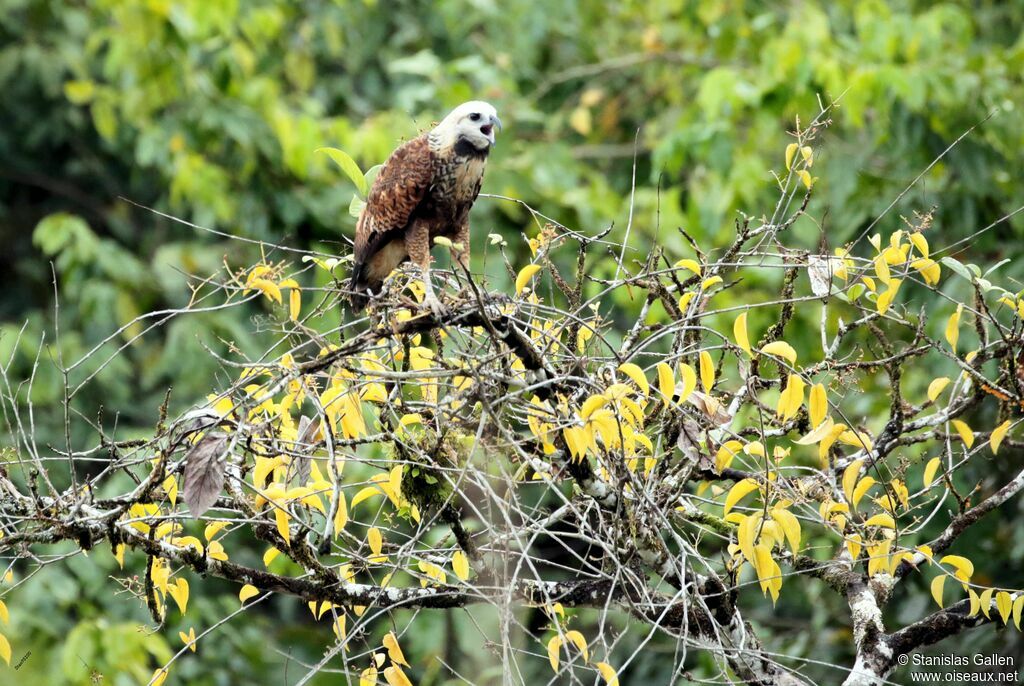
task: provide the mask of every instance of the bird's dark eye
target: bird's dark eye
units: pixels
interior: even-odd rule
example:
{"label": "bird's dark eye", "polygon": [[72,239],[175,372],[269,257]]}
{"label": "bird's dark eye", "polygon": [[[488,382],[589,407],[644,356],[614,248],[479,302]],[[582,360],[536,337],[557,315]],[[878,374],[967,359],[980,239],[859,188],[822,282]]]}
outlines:
{"label": "bird's dark eye", "polygon": [[481,119],[481,115],[478,113],[473,113],[469,115],[470,120],[476,122],[474,121],[478,121]]}

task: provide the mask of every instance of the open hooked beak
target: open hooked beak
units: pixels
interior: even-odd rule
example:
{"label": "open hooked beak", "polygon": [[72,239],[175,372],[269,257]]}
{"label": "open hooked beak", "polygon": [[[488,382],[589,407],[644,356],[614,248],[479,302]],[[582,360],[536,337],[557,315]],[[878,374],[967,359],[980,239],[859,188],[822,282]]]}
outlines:
{"label": "open hooked beak", "polygon": [[489,120],[489,123],[482,126],[480,128],[481,133],[485,135],[492,146],[495,144],[496,140],[494,131],[495,127],[498,131],[502,131],[502,124],[500,120],[496,115],[492,115]]}

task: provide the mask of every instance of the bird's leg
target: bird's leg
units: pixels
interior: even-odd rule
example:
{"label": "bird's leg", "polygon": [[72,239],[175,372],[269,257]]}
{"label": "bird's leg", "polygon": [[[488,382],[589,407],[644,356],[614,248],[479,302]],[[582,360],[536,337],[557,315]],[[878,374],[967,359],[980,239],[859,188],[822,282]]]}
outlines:
{"label": "bird's leg", "polygon": [[469,260],[470,256],[469,250],[470,246],[470,237],[469,224],[468,220],[462,223],[457,232],[451,251],[451,255],[453,262],[459,265],[464,272],[468,274],[470,264]]}
{"label": "bird's leg", "polygon": [[431,310],[436,317],[440,317],[444,311],[444,307],[435,295],[430,277],[430,265],[431,259],[429,230],[427,226],[421,223],[417,223],[407,231],[405,239],[406,249],[412,261],[420,266],[425,293],[423,305]]}

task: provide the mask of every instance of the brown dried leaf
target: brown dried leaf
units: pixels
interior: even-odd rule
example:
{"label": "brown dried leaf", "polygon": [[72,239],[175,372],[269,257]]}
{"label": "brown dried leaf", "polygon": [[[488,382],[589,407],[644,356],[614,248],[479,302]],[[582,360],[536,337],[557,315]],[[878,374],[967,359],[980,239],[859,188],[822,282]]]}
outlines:
{"label": "brown dried leaf", "polygon": [[309,480],[311,472],[311,461],[308,455],[315,446],[314,438],[317,432],[319,423],[313,421],[307,416],[300,416],[297,431],[298,437],[290,458],[291,462],[288,469],[287,482],[303,485]]}
{"label": "brown dried leaf", "polygon": [[226,458],[227,436],[214,433],[205,436],[194,446],[185,459],[183,499],[187,503],[192,518],[198,518],[214,504],[223,487]]}
{"label": "brown dried leaf", "polygon": [[730,423],[733,415],[729,414],[727,406],[721,401],[714,397],[694,390],[688,399],[688,402],[699,410],[713,425],[721,427]]}

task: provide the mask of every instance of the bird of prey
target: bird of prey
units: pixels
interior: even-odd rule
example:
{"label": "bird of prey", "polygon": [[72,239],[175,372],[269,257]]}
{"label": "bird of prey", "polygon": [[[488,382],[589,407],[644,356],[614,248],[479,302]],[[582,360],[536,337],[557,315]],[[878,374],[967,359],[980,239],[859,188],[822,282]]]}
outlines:
{"label": "bird of prey", "polygon": [[409,258],[421,268],[425,293],[424,304],[437,316],[444,310],[434,293],[429,274],[431,247],[435,238],[444,237],[452,241],[452,258],[465,268],[469,266],[469,212],[480,191],[487,158],[501,125],[495,108],[486,102],[472,101],[458,106],[430,131],[401,145],[388,158],[373,183],[356,226],[353,267],[349,284],[349,298],[354,312],[362,311],[371,295],[379,294],[384,280],[397,267]]}

